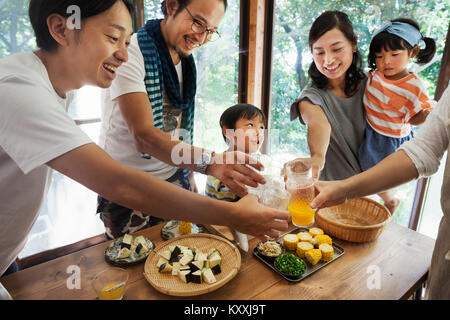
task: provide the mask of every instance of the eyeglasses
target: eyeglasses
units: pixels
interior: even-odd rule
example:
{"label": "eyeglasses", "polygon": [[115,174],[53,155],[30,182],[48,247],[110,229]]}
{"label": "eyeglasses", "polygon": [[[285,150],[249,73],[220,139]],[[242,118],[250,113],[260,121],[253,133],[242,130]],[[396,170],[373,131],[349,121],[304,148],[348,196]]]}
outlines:
{"label": "eyeglasses", "polygon": [[220,34],[215,30],[206,28],[202,22],[194,17],[187,8],[186,6],[185,8],[186,10],[191,17],[193,22],[192,23],[191,30],[198,34],[202,34],[207,33],[206,38],[209,42],[211,42],[215,41],[220,38]]}

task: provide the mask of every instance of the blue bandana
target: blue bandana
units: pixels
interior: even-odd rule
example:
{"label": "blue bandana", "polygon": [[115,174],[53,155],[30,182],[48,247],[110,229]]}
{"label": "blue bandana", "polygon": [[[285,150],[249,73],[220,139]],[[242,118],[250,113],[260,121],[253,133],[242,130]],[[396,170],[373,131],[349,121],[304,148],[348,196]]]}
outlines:
{"label": "blue bandana", "polygon": [[407,42],[413,47],[419,44],[420,40],[422,40],[422,34],[413,26],[407,23],[399,22],[386,22],[383,26],[374,32],[372,39],[380,33],[385,31],[391,34],[393,34],[403,39]]}

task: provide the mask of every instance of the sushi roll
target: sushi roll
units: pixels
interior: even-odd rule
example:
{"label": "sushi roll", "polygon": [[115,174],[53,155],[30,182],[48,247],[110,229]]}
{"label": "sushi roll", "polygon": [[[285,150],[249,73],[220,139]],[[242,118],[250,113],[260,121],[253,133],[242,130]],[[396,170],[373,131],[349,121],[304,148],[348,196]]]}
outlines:
{"label": "sushi roll", "polygon": [[322,256],[321,250],[317,249],[311,249],[306,252],[305,255],[306,260],[312,265],[314,266],[315,265],[321,260]]}
{"label": "sushi roll", "polygon": [[221,273],[221,269],[220,264],[216,264],[218,265],[213,266],[211,269],[214,275],[216,275]]}
{"label": "sushi roll", "polygon": [[211,269],[210,268],[206,268],[202,270],[202,278],[205,283],[211,284],[216,282],[217,281]]}
{"label": "sushi roll", "polygon": [[222,260],[221,256],[218,252],[214,252],[208,259],[208,266],[211,268],[215,267],[217,265],[221,266],[220,265]]}
{"label": "sushi roll", "polygon": [[133,242],[133,237],[131,235],[127,234],[125,234],[122,241],[120,248],[127,248],[129,251],[131,248],[131,246]]}
{"label": "sushi roll", "polygon": [[187,265],[193,260],[193,256],[191,253],[190,255],[188,251],[185,251],[182,257],[179,261],[183,266]]}
{"label": "sushi roll", "polygon": [[171,257],[171,254],[169,250],[166,250],[162,252],[161,251],[160,256],[169,261]]}
{"label": "sushi roll", "polygon": [[203,261],[192,261],[194,262],[190,262],[188,265],[190,268],[192,272],[194,272],[198,270],[202,270],[204,263]]}
{"label": "sushi roll", "polygon": [[181,266],[182,265],[178,262],[174,262],[172,265],[172,274],[173,276],[177,276]]}
{"label": "sushi roll", "polygon": [[169,263],[170,262],[166,259],[162,257],[161,256],[156,265],[157,269],[158,268],[163,264],[167,263],[168,265]]}
{"label": "sushi roll", "polygon": [[283,243],[286,249],[292,251],[296,250],[298,242],[298,238],[297,235],[293,234],[288,234],[283,237]]}
{"label": "sushi roll", "polygon": [[163,263],[159,268],[159,272],[162,273],[172,273],[173,267],[168,263]]}
{"label": "sushi roll", "polygon": [[316,237],[318,235],[323,235],[324,233],[325,232],[321,229],[316,227],[312,228],[311,229],[310,227],[309,232],[312,237]]}
{"label": "sushi roll", "polygon": [[320,246],[322,244],[329,244],[331,247],[332,243],[332,238],[327,235],[318,235],[316,236],[317,240],[317,246]]}
{"label": "sushi roll", "polygon": [[189,275],[191,271],[189,270],[180,270],[178,274],[179,278],[185,283],[188,283],[188,280],[190,280],[190,276]]}
{"label": "sushi roll", "polygon": [[298,237],[298,241],[301,242],[310,242],[312,239],[312,237],[310,233],[308,232],[301,232],[297,235]]}
{"label": "sushi roll", "polygon": [[143,254],[148,252],[150,248],[149,247],[147,242],[144,237],[144,236],[140,235],[142,236],[137,236],[134,241],[134,245],[136,246],[135,251],[138,255]]}
{"label": "sushi roll", "polygon": [[321,244],[319,247],[320,252],[321,250],[322,256],[322,261],[323,261],[327,262],[332,260],[334,256],[334,250],[332,246],[328,244]]}
{"label": "sushi roll", "polygon": [[171,252],[169,260],[169,262],[174,263],[174,262],[178,262],[180,259],[179,255],[181,254],[181,249],[177,246],[175,246],[172,248],[169,247],[169,251]]}
{"label": "sushi roll", "polygon": [[299,242],[297,246],[297,248],[296,252],[297,256],[301,258],[305,258],[305,253],[310,250],[315,248],[314,247],[310,242]]}
{"label": "sushi roll", "polygon": [[125,248],[121,248],[118,254],[117,258],[119,259],[123,259],[129,257],[131,255],[131,251],[128,248],[124,247]]}
{"label": "sushi roll", "polygon": [[201,284],[202,282],[202,272],[201,270],[197,270],[197,271],[189,273],[187,276],[189,280],[187,281],[192,283]]}

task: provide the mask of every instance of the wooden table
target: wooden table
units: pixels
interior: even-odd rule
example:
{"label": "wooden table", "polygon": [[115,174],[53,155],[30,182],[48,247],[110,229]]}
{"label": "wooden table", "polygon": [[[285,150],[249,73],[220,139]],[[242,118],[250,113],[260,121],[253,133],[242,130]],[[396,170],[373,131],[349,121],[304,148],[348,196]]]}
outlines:
{"label": "wooden table", "polygon": [[[358,244],[334,240],[345,249],[345,254],[338,259],[302,281],[297,283],[288,282],[253,256],[252,250],[259,240],[253,238],[250,242],[250,249],[248,253],[241,252],[242,258],[241,268],[235,278],[221,288],[213,292],[192,298],[197,299],[282,300],[309,299],[405,299],[411,296],[422,284],[426,279],[434,244],[433,239],[392,222],[390,222],[376,242]],[[109,266],[104,259],[104,251],[110,241],[24,270],[1,278],[0,281],[15,299],[95,299],[96,295],[90,285],[90,279],[96,274]],[[130,276],[129,283],[124,299],[184,299],[165,295],[153,289],[143,276],[144,263],[128,268]],[[162,224],[136,233],[144,235],[153,241],[157,247],[162,241],[160,234]],[[75,265],[79,267],[81,279],[80,289],[68,289],[67,283],[71,281],[72,271],[70,267]],[[379,283],[375,279],[379,275]]]}

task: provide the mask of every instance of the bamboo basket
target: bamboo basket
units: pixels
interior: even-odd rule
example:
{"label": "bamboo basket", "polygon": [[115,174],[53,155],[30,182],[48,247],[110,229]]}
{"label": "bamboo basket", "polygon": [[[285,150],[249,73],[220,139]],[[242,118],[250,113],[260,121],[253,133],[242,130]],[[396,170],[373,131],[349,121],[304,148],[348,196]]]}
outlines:
{"label": "bamboo basket", "polygon": [[[208,293],[218,289],[233,279],[237,274],[241,265],[241,256],[239,251],[236,246],[229,241],[221,237],[210,234],[199,233],[195,234],[180,236],[164,242],[161,244],[150,253],[145,263],[144,270],[144,275],[148,282],[158,291],[165,294],[173,296],[183,296],[187,297],[200,295]],[[204,282],[200,284],[192,283],[184,283],[178,277],[165,273],[159,273],[156,264],[159,258],[159,253],[168,249],[170,245],[183,245],[191,248],[195,247],[205,252],[212,248],[218,249],[222,256],[221,273],[215,276],[218,282],[212,284],[208,284]]]}
{"label": "bamboo basket", "polygon": [[384,228],[391,219],[391,215],[388,209],[384,205],[365,197],[346,201],[344,204],[318,210],[315,215],[317,224],[328,234],[340,239],[352,242],[368,242],[376,240],[382,232]]}

